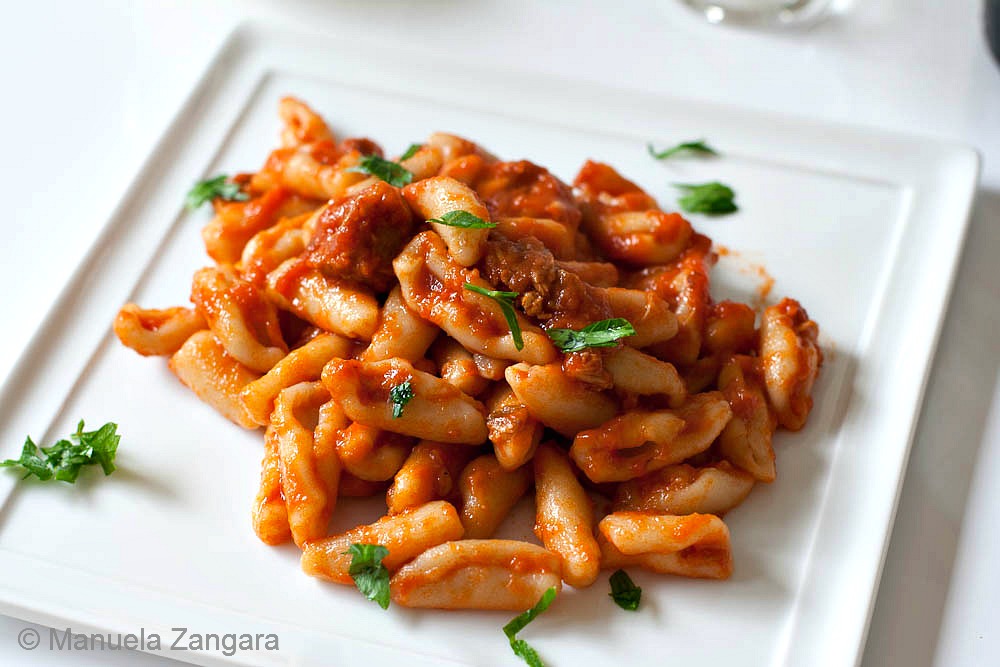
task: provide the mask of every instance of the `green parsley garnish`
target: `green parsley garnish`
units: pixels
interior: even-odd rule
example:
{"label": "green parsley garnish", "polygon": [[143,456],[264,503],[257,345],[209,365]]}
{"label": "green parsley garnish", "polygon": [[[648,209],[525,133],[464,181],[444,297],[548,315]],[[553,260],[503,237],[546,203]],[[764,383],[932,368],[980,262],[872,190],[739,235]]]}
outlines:
{"label": "green parsley garnish", "polygon": [[687,184],[675,183],[674,185],[686,193],[678,201],[683,210],[690,213],[703,213],[717,215],[735,212],[738,208],[734,201],[735,193],[730,187],[718,182],[710,182],[701,184]]}
{"label": "green parsley garnish", "polygon": [[188,209],[193,210],[214,199],[219,198],[230,201],[245,201],[249,199],[249,195],[241,190],[239,184],[229,181],[225,173],[196,183],[186,195],[186,205]]}
{"label": "green parsley garnish", "polygon": [[503,631],[509,640],[511,648],[515,654],[531,667],[545,667],[537,653],[526,641],[516,638],[516,634],[539,615],[547,609],[556,597],[557,592],[555,587],[551,587],[544,593],[535,606],[516,617],[503,627]]}
{"label": "green parsley garnish", "polygon": [[345,171],[368,174],[375,176],[395,187],[402,187],[410,183],[413,178],[413,173],[403,167],[399,164],[373,154],[362,157],[358,165],[349,168]]}
{"label": "green parsley garnish", "polygon": [[399,157],[399,161],[401,162],[408,159],[414,155],[422,148],[422,144],[412,143],[403,154]]}
{"label": "green parsley garnish", "polygon": [[647,144],[647,150],[652,157],[659,160],[663,160],[682,153],[695,153],[705,155],[718,155],[717,151],[708,145],[704,139],[680,143],[674,146],[660,151],[656,151],[652,143]]}
{"label": "green parsley garnish", "polygon": [[415,397],[412,388],[411,381],[408,379],[390,389],[390,400],[393,406],[393,419],[401,418],[403,412],[403,408]]}
{"label": "green parsley garnish", "polygon": [[426,222],[437,223],[453,227],[468,228],[493,228],[497,227],[497,223],[488,222],[469,212],[464,210],[455,210],[444,214],[439,218],[432,218]]}
{"label": "green parsley garnish", "polygon": [[390,602],[389,573],[381,561],[390,553],[386,547],[378,545],[354,543],[343,553],[352,555],[352,560],[348,571],[358,589],[366,598],[375,602],[384,609],[388,608]]}
{"label": "green parsley garnish", "polygon": [[627,573],[623,570],[619,569],[612,574],[609,581],[611,589],[609,595],[619,607],[623,609],[633,611],[637,610],[640,602],[642,591],[640,587],[636,586]]}
{"label": "green parsley garnish", "polygon": [[547,330],[547,334],[557,347],[564,352],[574,352],[593,347],[614,347],[619,339],[637,334],[634,328],[629,321],[623,318],[613,318],[592,323],[580,330],[556,328]]}
{"label": "green parsley garnish", "polygon": [[524,345],[522,334],[512,300],[520,295],[518,292],[512,292],[492,290],[486,289],[469,283],[465,283],[464,288],[482,295],[489,297],[498,303],[505,318],[512,334],[515,346],[517,350],[523,349]]}
{"label": "green parsley garnish", "polygon": [[17,466],[26,470],[25,478],[33,475],[42,481],[57,480],[74,484],[83,465],[100,465],[106,475],[110,475],[116,468],[114,462],[120,438],[116,433],[117,424],[109,422],[95,431],[85,432],[83,419],[78,424],[76,432],[67,439],[60,440],[50,447],[39,447],[27,436],[19,459],[10,459],[0,462],[0,466],[7,467]]}

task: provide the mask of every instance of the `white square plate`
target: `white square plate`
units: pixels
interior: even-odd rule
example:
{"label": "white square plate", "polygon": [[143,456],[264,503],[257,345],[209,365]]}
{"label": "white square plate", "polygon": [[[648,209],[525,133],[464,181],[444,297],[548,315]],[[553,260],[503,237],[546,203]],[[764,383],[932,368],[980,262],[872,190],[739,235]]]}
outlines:
{"label": "white square plate", "polygon": [[[394,153],[438,129],[469,136],[506,159],[529,158],[568,180],[588,156],[612,163],[671,207],[671,181],[720,180],[734,185],[742,211],[733,216],[693,220],[697,228],[765,268],[777,279],[772,295],[798,297],[820,325],[827,358],[816,393],[816,407],[805,431],[777,434],[778,481],[756,488],[746,503],[726,517],[733,536],[735,576],[725,583],[633,574],[645,592],[640,613],[623,613],[608,600],[606,577],[586,591],[569,590],[523,634],[552,667],[577,664],[852,665],[861,651],[920,399],[964,234],[979,162],[972,150],[928,140],[470,68],[451,62],[412,62],[406,54],[258,27],[245,27],[230,39],[136,180],[0,393],[0,454],[14,457],[26,432],[47,442],[71,431],[81,416],[92,426],[116,420],[123,435],[118,472],[107,480],[89,472],[76,486],[17,483],[15,474],[0,474],[0,612],[79,630],[161,633],[181,624],[193,632],[278,633],[279,652],[167,653],[170,657],[200,663],[331,665],[364,656],[366,664],[518,664],[499,629],[511,614],[380,610],[347,587],[330,586],[301,574],[295,547],[269,548],[257,541],[248,524],[261,456],[261,433],[246,433],[211,412],[173,378],[162,359],[144,359],[116,343],[108,327],[118,307],[129,299],[154,308],[186,302],[192,272],[206,263],[199,234],[208,214],[183,212],[182,197],[192,182],[206,175],[255,169],[277,141],[276,101],[285,93],[300,96],[326,116],[339,136],[368,135]],[[666,143],[704,136],[725,153],[721,158],[657,163],[645,154],[646,141]],[[714,292],[750,298],[756,285],[743,261],[723,258],[713,277]],[[374,517],[370,507],[344,502],[335,521],[341,527]]]}

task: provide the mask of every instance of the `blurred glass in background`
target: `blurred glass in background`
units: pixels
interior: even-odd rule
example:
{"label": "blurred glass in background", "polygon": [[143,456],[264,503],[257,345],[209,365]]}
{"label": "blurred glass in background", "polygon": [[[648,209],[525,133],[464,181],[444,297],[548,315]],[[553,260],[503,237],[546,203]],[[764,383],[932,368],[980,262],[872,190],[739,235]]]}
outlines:
{"label": "blurred glass in background", "polygon": [[984,20],[987,40],[993,52],[995,58],[1000,64],[1000,0],[986,0],[984,15]]}
{"label": "blurred glass in background", "polygon": [[776,26],[801,24],[811,22],[823,17],[837,4],[844,4],[843,0],[767,0],[680,0],[685,4],[701,12],[710,23],[727,23],[751,25],[767,25]]}

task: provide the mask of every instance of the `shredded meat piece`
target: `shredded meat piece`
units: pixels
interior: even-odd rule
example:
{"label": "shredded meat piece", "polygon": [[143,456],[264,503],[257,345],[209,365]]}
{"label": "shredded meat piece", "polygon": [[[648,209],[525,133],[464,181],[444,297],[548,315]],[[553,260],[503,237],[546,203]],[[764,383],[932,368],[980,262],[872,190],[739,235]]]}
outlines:
{"label": "shredded meat piece", "polygon": [[543,328],[560,327],[577,329],[612,316],[609,303],[602,292],[582,280],[577,274],[559,267],[551,252],[537,240],[531,237],[515,241],[493,231],[488,238],[487,249],[481,264],[482,275],[490,282],[521,294],[521,306],[526,314],[542,321]]}
{"label": "shredded meat piece", "polygon": [[614,384],[613,378],[604,367],[604,353],[607,348],[588,348],[580,351],[565,354],[562,364],[562,369],[569,376],[578,381],[589,385],[592,389],[599,390],[611,389]]}
{"label": "shredded meat piece", "polygon": [[386,292],[395,282],[392,261],[413,233],[413,219],[410,209],[398,190],[382,181],[378,181],[359,193],[327,205],[317,220],[316,229],[303,255],[306,265],[319,270],[330,278],[340,278],[366,285],[376,292]]}
{"label": "shredded meat piece", "polygon": [[[542,321],[543,328],[567,328],[580,329],[594,322],[612,317],[610,306],[603,292],[583,281],[577,274],[559,267],[551,252],[535,238],[531,237],[515,241],[493,231],[488,239],[486,252],[480,266],[483,277],[493,284],[521,294],[521,307],[527,315]],[[610,388],[613,383],[610,375],[603,367],[603,350],[587,349],[565,355],[562,366],[567,375],[596,389]]]}
{"label": "shredded meat piece", "polygon": [[511,162],[498,162],[484,167],[475,188],[489,210],[493,219],[501,217],[527,217],[552,219],[566,224],[576,230],[582,216],[570,187],[542,167],[525,160]]}
{"label": "shredded meat piece", "polygon": [[365,137],[359,138],[345,138],[341,144],[341,147],[344,152],[348,152],[355,149],[363,155],[376,155],[380,157],[384,157],[383,151],[380,145],[370,139]]}

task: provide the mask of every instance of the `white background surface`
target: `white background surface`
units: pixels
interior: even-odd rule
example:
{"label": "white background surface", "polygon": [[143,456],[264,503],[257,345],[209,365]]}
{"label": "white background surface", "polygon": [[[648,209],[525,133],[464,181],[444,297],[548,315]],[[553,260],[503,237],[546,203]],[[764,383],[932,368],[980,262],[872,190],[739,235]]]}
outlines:
{"label": "white background surface", "polygon": [[[426,2],[202,2],[82,3],[68,1],[23,3],[9,8],[0,27],[0,70],[5,92],[0,118],[5,129],[2,186],[6,211],[0,269],[6,326],[0,328],[0,377],[5,375],[50,303],[231,25],[242,17],[282,16],[329,27],[332,39],[347,34],[413,48],[412,68],[427,52],[519,71],[534,71],[568,78],[950,138],[977,146],[985,157],[978,204],[922,413],[865,656],[865,665],[981,665],[994,663],[1000,650],[994,610],[1000,597],[1000,548],[994,538],[1000,527],[1000,391],[998,384],[1000,285],[1000,71],[989,58],[981,33],[979,1],[860,0],[852,10],[809,30],[763,33],[708,26],[667,0],[622,3]],[[0,618],[0,664],[76,665],[165,664],[162,659],[126,652],[71,655],[22,651],[15,641],[23,622]]]}

